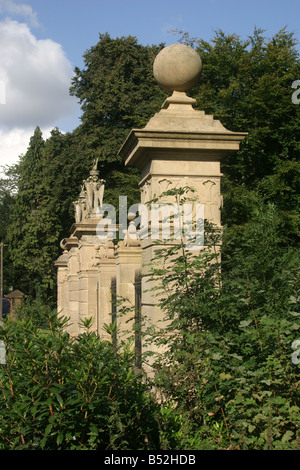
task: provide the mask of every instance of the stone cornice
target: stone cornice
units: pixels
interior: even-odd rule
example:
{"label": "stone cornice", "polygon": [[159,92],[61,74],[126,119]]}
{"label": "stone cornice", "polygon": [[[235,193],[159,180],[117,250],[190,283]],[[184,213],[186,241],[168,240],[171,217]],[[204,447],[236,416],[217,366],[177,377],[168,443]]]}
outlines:
{"label": "stone cornice", "polygon": [[204,131],[200,132],[182,131],[168,131],[148,129],[133,129],[130,133],[119,151],[119,155],[125,160],[125,165],[132,165],[140,168],[144,168],[145,164],[149,158],[149,154],[155,154],[155,158],[171,159],[212,160],[219,160],[239,150],[240,143],[248,133],[227,131],[219,132],[214,132]]}

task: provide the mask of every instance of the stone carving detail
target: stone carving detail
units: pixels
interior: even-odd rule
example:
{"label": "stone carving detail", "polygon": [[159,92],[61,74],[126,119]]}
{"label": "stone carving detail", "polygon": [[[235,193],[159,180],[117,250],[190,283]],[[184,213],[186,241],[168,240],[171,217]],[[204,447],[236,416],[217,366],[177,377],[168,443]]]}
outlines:
{"label": "stone carving detail", "polygon": [[221,202],[220,195],[219,186],[215,180],[210,179],[203,182],[203,186],[205,187],[205,218],[212,222],[216,223],[219,217],[219,213]]}
{"label": "stone carving detail", "polygon": [[212,180],[206,180],[208,181],[204,181],[203,184],[205,188],[205,201],[208,202],[214,202],[214,194],[212,194],[216,191],[214,191],[216,184],[216,182]]}
{"label": "stone carving detail", "polygon": [[168,179],[164,178],[164,179],[158,181],[160,188],[160,194],[161,194],[165,192],[169,189],[170,189],[169,186],[173,183]]}
{"label": "stone carving detail", "polygon": [[83,220],[89,218],[97,217],[97,208],[103,204],[103,197],[105,185],[105,179],[99,179],[98,160],[97,158],[94,162],[93,168],[90,172],[90,176],[85,180],[84,180],[78,200],[74,202],[75,214],[75,219],[76,223],[80,223]]}
{"label": "stone carving detail", "polygon": [[97,245],[95,247],[95,256],[92,258],[95,260],[93,266],[98,266],[100,262],[100,260],[105,259],[114,259],[115,255],[115,246],[112,240],[108,240],[106,243]]}
{"label": "stone carving detail", "polygon": [[81,191],[79,197],[77,201],[73,202],[75,209],[75,219],[76,223],[80,223],[86,216],[86,208],[87,210],[86,201],[86,192],[84,188],[84,185],[82,185]]}
{"label": "stone carving detail", "polygon": [[151,186],[150,180],[147,180],[140,189],[141,193],[141,203],[144,204],[148,202],[152,199]]}
{"label": "stone carving detail", "polygon": [[118,242],[117,248],[118,247],[133,247],[140,246],[139,231],[136,227],[134,222],[135,218],[135,214],[129,214],[128,217],[129,225],[127,230],[126,231],[125,239]]}

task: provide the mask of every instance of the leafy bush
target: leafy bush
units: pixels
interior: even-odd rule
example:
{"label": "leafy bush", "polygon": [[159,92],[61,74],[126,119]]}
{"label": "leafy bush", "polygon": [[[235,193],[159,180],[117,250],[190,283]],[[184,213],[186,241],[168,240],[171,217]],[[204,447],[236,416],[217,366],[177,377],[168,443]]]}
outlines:
{"label": "leafy bush", "polygon": [[176,246],[159,248],[153,267],[151,279],[156,283],[155,292],[159,294],[159,303],[165,315],[165,325],[149,333],[148,341],[155,341],[161,352],[154,356],[155,384],[161,391],[165,401],[173,403],[174,420],[180,423],[180,437],[177,443],[179,449],[300,449],[300,436],[299,365],[292,362],[292,343],[299,338],[299,305],[297,301],[299,293],[299,253],[291,247],[285,246],[279,236],[277,211],[273,205],[257,209],[251,221],[238,231],[237,226],[223,235],[222,260],[222,273],[220,269],[220,237],[213,227],[207,227],[206,245],[197,256],[187,251],[183,242]]}
{"label": "leafy bush", "polygon": [[0,404],[1,408],[0,425],[0,449],[32,449],[55,450],[90,449],[153,449],[158,447],[158,428],[156,420],[158,409],[146,387],[134,372],[134,356],[129,345],[123,345],[121,350],[107,341],[101,341],[97,335],[87,330],[76,339],[70,338],[63,328],[65,320],[58,319],[55,313],[49,313],[47,320],[47,328],[40,329],[30,320],[6,321],[0,332],[0,336],[6,346],[6,364],[0,365]]}

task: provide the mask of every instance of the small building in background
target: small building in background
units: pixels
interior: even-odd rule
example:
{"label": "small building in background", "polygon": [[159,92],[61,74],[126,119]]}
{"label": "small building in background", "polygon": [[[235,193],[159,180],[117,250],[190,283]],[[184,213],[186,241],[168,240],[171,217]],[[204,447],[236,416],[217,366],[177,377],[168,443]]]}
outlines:
{"label": "small building in background", "polygon": [[[11,313],[15,311],[20,305],[21,307],[22,299],[24,298],[24,294],[20,291],[19,290],[15,290],[13,291],[7,295],[6,295],[4,300],[8,300],[10,304],[10,308],[9,313]],[[4,315],[4,309],[3,311],[3,317]]]}

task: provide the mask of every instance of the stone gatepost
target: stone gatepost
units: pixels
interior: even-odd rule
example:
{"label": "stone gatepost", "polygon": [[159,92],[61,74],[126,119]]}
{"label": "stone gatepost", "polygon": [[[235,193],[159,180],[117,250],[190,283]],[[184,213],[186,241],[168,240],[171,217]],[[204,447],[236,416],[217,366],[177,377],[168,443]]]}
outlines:
{"label": "stone gatepost", "polygon": [[102,220],[102,216],[98,208],[102,206],[105,181],[99,178],[98,160],[96,160],[88,178],[84,181],[77,201],[74,202],[75,216],[75,222],[71,228],[71,236],[62,240],[61,247],[64,251],[63,255],[54,263],[58,269],[58,313],[69,318],[68,331],[71,335],[77,335],[83,330],[80,326],[83,319],[90,318],[93,320],[92,331],[99,331],[98,318],[98,270],[96,257],[97,253],[95,247],[100,244],[97,232],[98,223]]}
{"label": "stone gatepost", "polygon": [[[204,218],[221,228],[221,212],[222,201],[220,185],[221,178],[220,163],[222,159],[238,150],[240,143],[245,137],[246,133],[228,131],[220,121],[202,111],[194,109],[195,100],[187,96],[185,92],[193,87],[199,79],[202,65],[199,55],[190,47],[180,44],[165,47],[155,59],[153,69],[155,77],[161,87],[173,94],[163,104],[161,110],[151,118],[146,126],[142,129],[133,129],[120,149],[119,154],[125,162],[125,166],[136,166],[140,171],[141,204],[160,196],[166,190],[187,186],[193,188],[197,203],[204,205]],[[148,318],[150,323],[156,325],[162,318],[162,313],[157,305],[157,299],[151,292],[145,293],[145,289],[149,289],[144,277],[142,284],[142,295],[141,306],[143,319]],[[141,240],[143,272],[143,276],[148,275],[146,264],[152,260],[157,246],[149,234],[148,239]]]}

